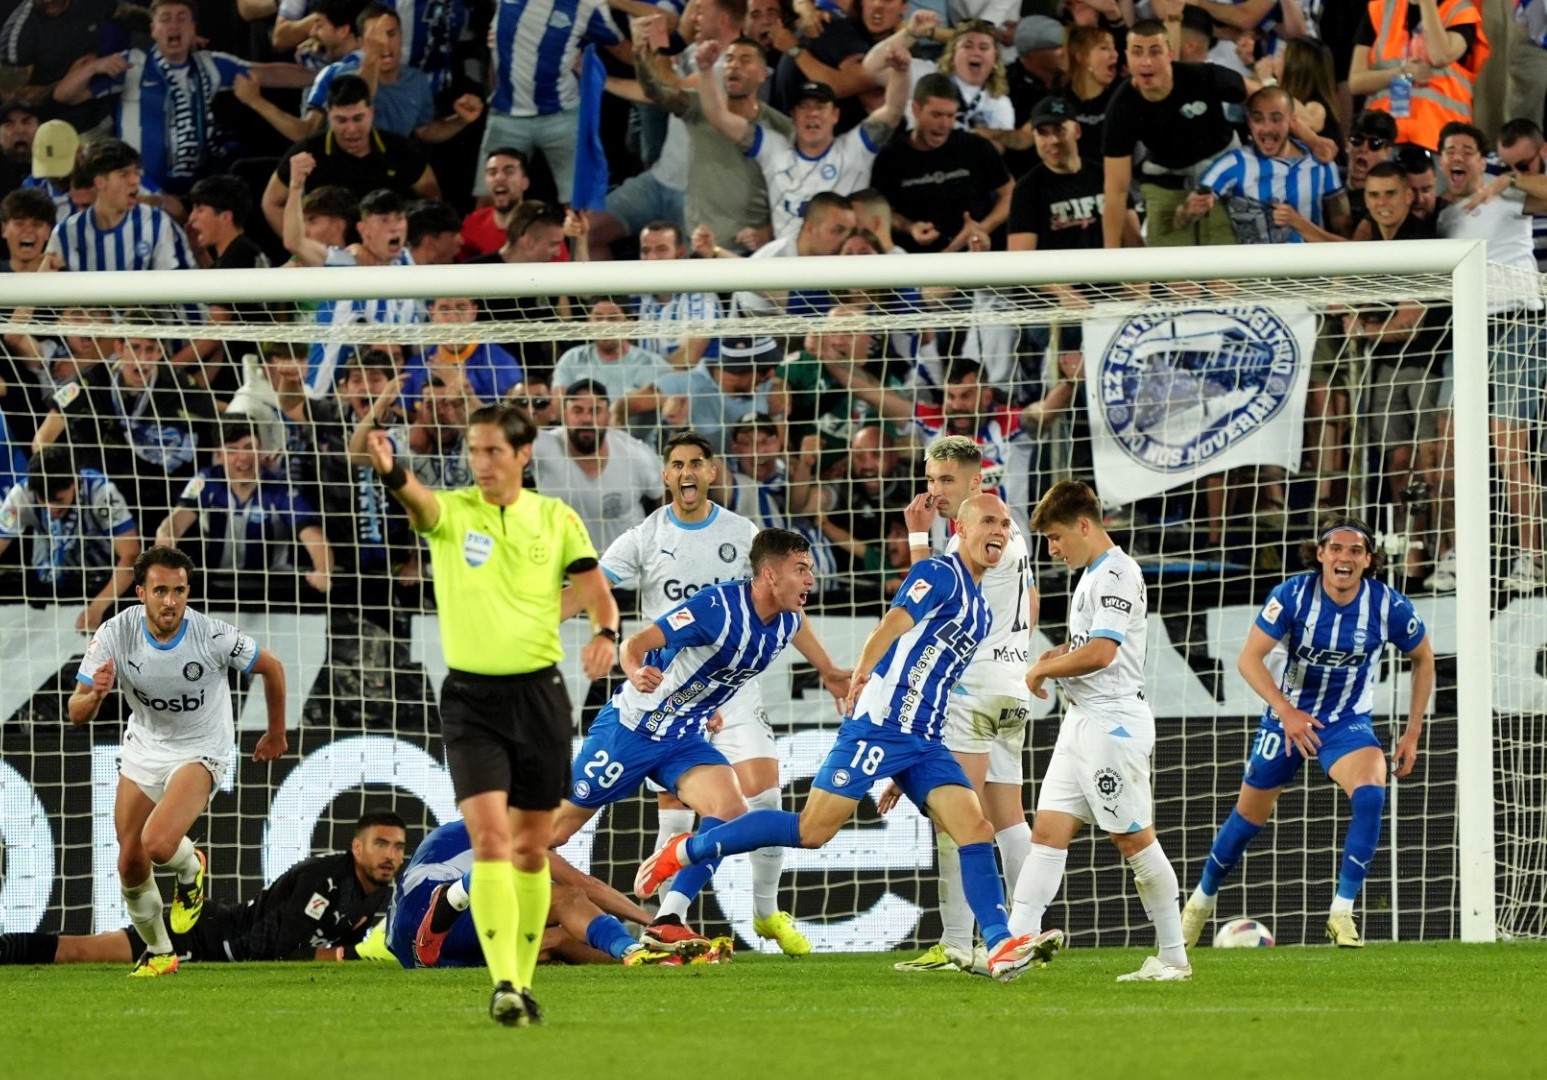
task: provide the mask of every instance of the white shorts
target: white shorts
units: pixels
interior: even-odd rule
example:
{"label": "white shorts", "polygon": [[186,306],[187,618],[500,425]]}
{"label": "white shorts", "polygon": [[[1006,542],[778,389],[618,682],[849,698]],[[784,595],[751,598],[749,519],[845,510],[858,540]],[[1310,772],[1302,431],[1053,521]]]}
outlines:
{"label": "white shorts", "polygon": [[1037,809],[1070,814],[1109,833],[1124,834],[1139,831],[1153,824],[1153,798],[1151,782],[1151,758],[1155,741],[1154,718],[1147,708],[1086,708],[1071,705],[1063,720],[1054,752],[1040,788]]}
{"label": "white shorts", "polygon": [[[741,689],[719,709],[723,724],[721,730],[709,736],[710,743],[723,754],[731,765],[760,758],[778,759],[778,748],[756,683]],[[648,778],[645,785],[648,791],[659,793],[666,790]]]}
{"label": "white shorts", "polygon": [[159,804],[165,795],[166,786],[174,774],[185,765],[194,764],[202,765],[211,775],[210,800],[220,790],[229,765],[229,750],[219,754],[211,752],[211,747],[177,747],[151,742],[131,734],[125,741],[118,756],[118,767],[120,774],[138,787],[153,802]]}
{"label": "white shorts", "polygon": [[1019,785],[1024,781],[1023,754],[1031,705],[1029,694],[993,694],[968,692],[958,683],[948,697],[946,718],[942,740],[947,749],[958,753],[989,754],[987,782]]}

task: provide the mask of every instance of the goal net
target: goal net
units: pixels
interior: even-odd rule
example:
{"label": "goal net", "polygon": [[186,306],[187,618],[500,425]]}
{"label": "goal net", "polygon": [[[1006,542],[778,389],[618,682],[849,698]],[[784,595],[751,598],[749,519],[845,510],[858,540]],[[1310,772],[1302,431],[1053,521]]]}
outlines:
{"label": "goal net", "polygon": [[[239,678],[237,755],[193,836],[209,849],[213,896],[244,899],[313,850],[343,847],[362,808],[396,808],[416,837],[456,813],[435,708],[443,676],[428,559],[359,453],[371,424],[387,430],[418,476],[439,487],[469,483],[459,437],[470,407],[503,398],[525,405],[543,426],[531,482],[573,504],[601,550],[659,503],[661,441],[691,426],[721,449],[717,501],[762,524],[797,528],[813,541],[821,580],[808,610],[832,657],[849,665],[907,570],[905,506],[923,488],[921,446],[938,432],[972,434],[985,450],[984,487],[1001,492],[1021,523],[1047,485],[1070,475],[1091,480],[1104,500],[1107,529],[1144,566],[1151,605],[1146,695],[1156,715],[1155,822],[1187,890],[1196,883],[1216,827],[1231,808],[1262,707],[1234,666],[1252,618],[1327,515],[1352,512],[1379,531],[1388,580],[1412,596],[1439,656],[1439,679],[1416,770],[1392,784],[1387,829],[1360,902],[1367,937],[1414,939],[1547,934],[1547,600],[1541,583],[1541,399],[1547,355],[1539,280],[1485,278],[1480,249],[1438,242],[1045,255],[67,275],[10,276],[0,332],[6,354],[0,539],[0,821],[3,930],[98,930],[124,925],[111,814],[124,707],[114,699],[87,729],[69,729],[64,706],[91,625],[134,600],[113,567],[159,536],[189,550],[200,568],[193,602],[254,634],[288,670],[289,753],[271,765],[249,760],[264,723],[263,698]],[[824,850],[787,852],[781,899],[820,950],[928,946],[940,933],[932,826],[906,803],[882,817],[871,800]],[[1314,766],[1286,789],[1274,820],[1221,895],[1218,916],[1270,918],[1280,942],[1315,941],[1336,880],[1348,802]],[[1088,834],[1072,850],[1067,881],[1048,917],[1080,945],[1147,944],[1151,932],[1121,862],[1105,839]],[[814,672],[786,654],[759,681],[779,749],[784,805],[798,810],[839,721]],[[645,791],[611,807],[564,849],[573,862],[625,891],[656,838],[656,796]],[[754,945],[750,871],[730,859],[692,913],[699,925]],[[1041,606],[1032,655],[1062,641],[1074,579],[1030,536]],[[1028,811],[1054,746],[1063,703],[1035,702],[1025,756]],[[1374,691],[1377,730],[1393,741],[1408,712],[1407,662],[1392,654]],[[577,740],[608,691],[579,672],[584,619],[564,627]],[[623,595],[626,633],[642,625],[634,598]]]}

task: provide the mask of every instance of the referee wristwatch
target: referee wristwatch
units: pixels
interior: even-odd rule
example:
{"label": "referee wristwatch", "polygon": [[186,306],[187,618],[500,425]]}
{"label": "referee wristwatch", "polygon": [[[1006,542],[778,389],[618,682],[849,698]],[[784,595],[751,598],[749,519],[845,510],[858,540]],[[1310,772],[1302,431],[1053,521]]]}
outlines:
{"label": "referee wristwatch", "polygon": [[618,630],[610,627],[600,627],[595,630],[594,636],[598,636],[605,637],[616,645],[620,640],[620,635]]}

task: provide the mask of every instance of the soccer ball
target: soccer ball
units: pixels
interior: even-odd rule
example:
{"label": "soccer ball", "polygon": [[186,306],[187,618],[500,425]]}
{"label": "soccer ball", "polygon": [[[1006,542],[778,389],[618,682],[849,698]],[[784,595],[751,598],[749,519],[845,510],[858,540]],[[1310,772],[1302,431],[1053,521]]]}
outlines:
{"label": "soccer ball", "polygon": [[1231,921],[1221,926],[1216,935],[1213,943],[1215,948],[1237,948],[1270,947],[1276,943],[1269,927],[1260,921],[1246,918]]}

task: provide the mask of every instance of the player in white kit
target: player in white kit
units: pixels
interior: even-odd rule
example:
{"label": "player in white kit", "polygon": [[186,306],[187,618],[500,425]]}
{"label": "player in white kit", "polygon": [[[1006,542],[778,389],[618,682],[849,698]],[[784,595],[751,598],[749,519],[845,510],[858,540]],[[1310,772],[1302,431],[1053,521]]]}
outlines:
{"label": "player in white kit", "polygon": [[185,553],[160,545],[141,553],[134,566],[135,591],[142,604],[114,616],[97,630],[86,651],[68,707],[72,726],[95,719],[103,700],[118,682],[133,703],[118,764],[120,773],[114,811],[119,850],[118,869],[130,920],[148,947],[131,974],[141,977],[174,973],[179,965],[163,917],[163,903],[153,875],[153,866],[166,867],[176,875],[171,919],[174,932],[190,931],[203,908],[205,860],[186,835],[222,781],[236,737],[227,671],[231,668],[263,676],[269,728],[256,747],[254,761],[270,761],[285,752],[285,673],[280,660],[234,627],[186,607],[193,564]]}
{"label": "player in white kit", "polygon": [[1042,928],[1042,917],[1062,882],[1069,844],[1087,822],[1107,832],[1133,872],[1138,895],[1157,932],[1159,955],[1147,957],[1139,971],[1119,976],[1118,981],[1183,981],[1192,977],[1182,936],[1178,877],[1158,842],[1153,825],[1151,762],[1155,737],[1154,718],[1142,692],[1147,636],[1147,597],[1141,570],[1132,558],[1116,546],[1102,527],[1102,512],[1094,491],[1081,482],[1061,481],[1046,493],[1031,516],[1031,528],[1047,538],[1050,556],[1083,573],[1074,590],[1068,616],[1069,642],[1043,654],[1025,675],[1031,693],[1046,698],[1045,681],[1056,680],[1069,703],[1038,799],[1030,853],[1016,885],[1010,927],[1012,935],[1034,934],[1031,946],[1051,955],[1062,942],[1062,931]]}
{"label": "player in white kit", "polygon": [[[1023,754],[1032,699],[1024,678],[1030,662],[1030,633],[1036,622],[1038,600],[1030,570],[1030,552],[1021,530],[1012,524],[1007,545],[997,565],[986,569],[980,585],[992,616],[991,628],[949,697],[943,739],[969,778],[993,827],[1008,889],[1013,889],[1033,843],[1022,800]],[[918,496],[904,512],[914,564],[930,557],[929,531],[937,516],[953,524],[963,503],[981,492],[982,452],[975,441],[967,436],[942,436],[929,443],[924,454],[928,493]],[[894,964],[896,970],[909,972],[986,970],[986,954],[976,957],[973,942],[973,916],[963,890],[957,844],[936,828],[943,930],[941,941],[919,957]],[[961,542],[953,529],[946,552],[957,552]]]}
{"label": "player in white kit", "polygon": [[[659,618],[705,586],[752,577],[748,556],[758,525],[710,501],[709,495],[719,473],[710,441],[692,431],[680,433],[667,441],[663,477],[671,501],[612,543],[602,556],[601,567],[614,587],[639,590],[641,613],[647,619]],[[720,726],[709,738],[731,763],[750,809],[782,808],[778,756],[757,679],[743,686],[719,711]],[[776,942],[786,955],[804,955],[812,949],[790,914],[778,909],[778,887],[783,864],[783,848],[762,848],[750,853],[754,899],[754,931],[759,937]],[[670,793],[660,792],[658,847],[672,836],[693,831],[695,814]],[[669,945],[673,924],[681,925],[692,898],[668,889],[652,932]],[[791,642],[799,649],[803,638]]]}

